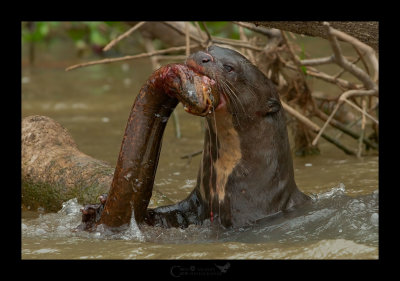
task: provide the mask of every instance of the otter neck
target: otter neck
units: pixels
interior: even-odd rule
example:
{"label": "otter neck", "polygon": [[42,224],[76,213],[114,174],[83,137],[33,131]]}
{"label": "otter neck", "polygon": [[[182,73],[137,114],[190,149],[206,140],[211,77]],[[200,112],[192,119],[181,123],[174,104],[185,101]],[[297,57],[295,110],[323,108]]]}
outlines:
{"label": "otter neck", "polygon": [[225,200],[227,182],[229,177],[233,170],[240,161],[242,157],[239,135],[233,124],[231,115],[224,112],[214,112],[213,115],[206,118],[206,127],[202,165],[202,174],[203,174],[200,191],[203,198],[211,202],[216,200],[220,203]]}
{"label": "otter neck", "polygon": [[[201,172],[200,193],[206,204],[210,209],[207,213],[211,216],[218,214],[223,224],[228,225],[235,222],[231,221],[233,212],[248,213],[245,209],[251,206],[268,206],[264,208],[255,208],[252,218],[243,217],[243,221],[250,219],[256,219],[285,208],[290,199],[291,195],[297,188],[294,180],[293,167],[283,112],[279,112],[273,116],[266,117],[242,118],[240,126],[235,123],[235,117],[226,112],[216,112],[207,118],[203,156],[201,166]],[[233,217],[241,217],[240,214]]]}

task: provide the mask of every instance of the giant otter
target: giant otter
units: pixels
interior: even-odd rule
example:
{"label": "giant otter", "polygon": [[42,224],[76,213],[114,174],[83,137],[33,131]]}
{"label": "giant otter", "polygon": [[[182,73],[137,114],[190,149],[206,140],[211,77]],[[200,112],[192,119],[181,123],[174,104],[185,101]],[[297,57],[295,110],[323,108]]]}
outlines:
{"label": "giant otter", "polygon": [[[269,215],[303,204],[310,198],[299,190],[294,179],[293,165],[283,109],[276,89],[271,81],[255,66],[239,53],[233,50],[213,45],[188,57],[185,66],[197,76],[208,89],[202,91],[208,106],[200,115],[205,116],[206,122],[203,153],[195,189],[182,201],[174,205],[163,206],[153,209],[147,209],[158,159],[159,148],[155,150],[152,163],[151,171],[144,174],[139,172],[134,174],[135,179],[127,178],[127,172],[122,173],[121,169],[129,160],[120,155],[113,182],[102,216],[98,223],[114,227],[127,222],[133,209],[137,223],[168,227],[185,227],[191,224],[202,224],[207,218],[226,227],[238,227],[250,224]],[[155,140],[150,138],[139,140],[140,136],[131,139],[127,138],[128,130],[136,130],[130,116],[124,138],[125,146],[133,145],[133,141],[142,142]],[[131,188],[127,189],[129,194],[123,192],[117,196],[110,197],[118,182]],[[179,101],[175,99],[164,102],[165,116],[169,115]],[[122,212],[112,216],[107,215],[123,201],[125,205]],[[180,99],[188,112],[195,111],[188,103]],[[137,181],[142,185],[146,185],[145,191],[138,191]],[[151,117],[146,117],[145,125],[158,126],[149,121]],[[175,92],[182,91],[182,87],[175,85]],[[114,220],[118,216],[124,220]]]}

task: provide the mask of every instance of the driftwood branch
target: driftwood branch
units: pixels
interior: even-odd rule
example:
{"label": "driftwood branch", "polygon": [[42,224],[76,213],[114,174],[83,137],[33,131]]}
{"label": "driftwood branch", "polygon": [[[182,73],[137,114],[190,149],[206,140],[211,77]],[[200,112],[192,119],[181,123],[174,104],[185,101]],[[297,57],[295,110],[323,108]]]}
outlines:
{"label": "driftwood branch", "polygon": [[[164,24],[170,27],[181,34],[181,35],[186,36],[185,28],[183,27],[182,29],[177,23],[173,22],[169,22],[165,21]],[[189,35],[190,39],[198,43],[198,44],[202,44],[203,43],[201,39],[199,39],[194,35],[191,33],[189,33]]]}
{"label": "driftwood branch", "polygon": [[[372,66],[374,71],[373,80],[375,82],[377,82],[379,68],[379,64],[374,50],[369,46],[366,44],[347,34],[336,29],[330,28],[329,31],[332,35],[336,37],[353,45],[356,49],[357,50],[359,49],[365,52],[367,58],[370,62]],[[325,25],[326,25],[330,25],[325,23]]]}
{"label": "driftwood branch", "polygon": [[292,115],[301,122],[311,129],[311,130],[315,132],[319,132],[320,131],[320,127],[316,124],[303,115],[293,108],[287,104],[285,102],[281,101],[283,107],[288,113]]}
{"label": "driftwood branch", "polygon": [[[341,133],[344,133],[349,136],[353,138],[358,140],[360,137],[360,135],[350,129],[349,126],[345,126],[339,122],[334,119],[331,119],[330,124],[331,125],[335,128],[341,131]],[[325,113],[321,111],[317,108],[315,108],[314,111],[315,116],[324,121],[327,121],[329,117]],[[378,149],[378,146],[374,143],[365,138],[363,138],[363,142],[367,145],[375,149]]]}
{"label": "driftwood branch", "polygon": [[[74,69],[95,65],[100,64],[104,64],[124,61],[136,59],[149,57],[166,53],[180,51],[186,50],[186,44],[185,46],[175,47],[173,47],[161,50],[157,50],[153,52],[148,53],[144,53],[136,55],[125,56],[123,57],[106,59],[88,62],[75,65],[66,68],[66,71],[74,70]],[[196,44],[192,44],[189,48],[196,48],[200,45]]]}
{"label": "driftwood branch", "polygon": [[109,43],[103,48],[103,51],[107,51],[109,50],[116,44],[120,41],[127,37],[147,22],[140,22],[134,26],[124,33],[119,36],[115,39],[113,40]]}
{"label": "driftwood branch", "polygon": [[241,22],[232,22],[238,25],[246,28],[252,31],[259,33],[268,37],[269,38],[275,37],[279,37],[281,33],[280,30],[272,28],[268,28],[257,26],[251,23]]}
{"label": "driftwood branch", "polygon": [[[330,23],[332,27],[345,33],[372,47],[377,52],[379,48],[379,23],[376,21],[334,21]],[[327,39],[326,29],[322,21],[253,21],[252,23],[257,26],[261,26],[289,31],[300,34]]]}
{"label": "driftwood branch", "polygon": [[186,36],[185,34],[186,48],[186,56],[188,57],[190,54],[190,33],[189,29],[190,25],[187,21],[185,24],[186,31],[185,29]]}
{"label": "driftwood branch", "polygon": [[[48,211],[57,211],[62,207],[62,203],[74,198],[81,204],[88,204],[98,201],[99,196],[109,191],[113,177],[115,168],[108,163],[94,158],[80,151],[69,132],[56,121],[46,116],[35,115],[26,117],[21,122],[21,158],[22,204],[32,210],[41,207]],[[157,190],[153,190],[151,203],[154,207],[173,203]]]}
{"label": "driftwood branch", "polygon": [[[378,96],[378,87],[374,80],[368,74],[353,63],[349,62],[343,55],[336,37],[339,37],[368,53],[368,57],[373,67],[375,77],[378,72],[378,63],[373,51],[370,47],[346,34],[344,34],[332,28],[329,23],[324,22],[324,25],[327,30],[327,37],[331,44],[334,55],[334,62],[352,74],[362,82],[365,88],[366,89],[348,90],[341,94],[335,107],[311,144],[316,145],[316,144],[326,128],[328,124],[332,121],[334,116],[342,104],[345,102],[363,114],[363,121],[366,116],[378,124],[380,123],[374,117],[367,113],[366,108],[361,108],[349,100],[350,97],[359,96]],[[365,121],[364,123],[359,142],[362,142],[365,129]],[[361,154],[360,149],[358,149],[358,155],[360,158]]]}
{"label": "driftwood branch", "polygon": [[208,41],[207,45],[210,44],[212,44],[213,40],[209,31],[207,27],[205,22],[203,21],[201,22],[207,36],[207,43]]}
{"label": "driftwood branch", "polygon": [[345,69],[351,73],[363,83],[367,89],[371,89],[376,88],[376,85],[370,77],[361,69],[354,64],[350,63],[343,55],[341,49],[341,48],[337,40],[336,35],[338,34],[334,29],[330,27],[328,23],[323,24],[327,27],[328,39],[330,41],[334,55],[334,59],[337,64]]}
{"label": "driftwood branch", "polygon": [[[347,100],[348,97],[356,95],[375,95],[377,94],[377,90],[373,89],[375,90],[350,90],[346,92],[341,95],[337,104],[329,117],[315,138],[312,143],[315,146],[318,141],[319,137],[321,136],[323,132],[326,128],[328,124],[332,121],[333,117],[336,113],[340,106],[345,102],[349,103],[349,104],[358,109],[359,109],[357,106]],[[378,121],[366,112],[362,110],[362,113],[366,115],[376,122],[378,123]]]}
{"label": "driftwood branch", "polygon": [[[312,67],[307,67],[306,72],[307,75],[317,78],[336,85],[337,86],[341,89],[359,89],[363,86],[360,84],[355,84],[352,82],[333,76],[320,71]],[[297,67],[290,64],[289,63],[282,61],[283,62],[284,62],[285,66],[291,69],[295,70]],[[301,62],[303,66],[303,59]]]}
{"label": "driftwood branch", "polygon": [[[366,122],[366,114],[363,114],[362,117],[361,131],[359,139],[359,143],[357,153],[357,157],[359,157],[359,159],[362,155],[363,145],[363,139],[365,134]],[[362,100],[362,108],[365,112],[366,110],[366,97],[363,97]]]}
{"label": "driftwood branch", "polygon": [[[110,58],[88,62],[74,65],[66,68],[65,70],[68,71],[80,68],[94,65],[125,61],[154,56],[177,51],[188,50],[187,44],[186,46],[173,47],[148,53],[144,53],[136,55],[132,55],[116,58]],[[193,32],[186,32],[186,28],[182,28],[178,23],[172,22],[162,22],[165,24],[186,37],[188,35],[190,39],[198,43],[199,44],[193,44],[189,46],[189,49],[193,49],[197,48],[201,46],[206,47],[205,42],[193,35]],[[238,47],[242,47],[252,49],[258,51],[263,51],[263,49],[252,45],[246,42],[240,42],[237,40],[233,40],[222,38],[212,37],[212,42],[223,44],[228,44],[233,45]],[[109,49],[118,42],[125,38],[144,24],[144,22],[140,22],[118,38],[110,42],[105,48]]]}
{"label": "driftwood branch", "polygon": [[155,56],[159,61],[162,60],[169,60],[173,61],[182,62],[186,60],[187,56],[185,55],[157,55]]}
{"label": "driftwood branch", "polygon": [[345,102],[357,110],[361,112],[361,113],[367,117],[368,117],[377,124],[379,124],[379,121],[373,117],[373,116],[369,114],[363,109],[362,109],[347,99],[343,99],[344,103]]}
{"label": "driftwood branch", "polygon": [[[154,51],[154,48],[148,49],[146,53],[119,58],[107,59],[75,65],[65,69],[69,70],[92,65],[122,61],[141,58],[150,57],[153,65],[160,65],[158,61],[167,59],[182,61],[189,55],[191,50],[200,47],[204,48],[211,43],[229,45],[235,48],[239,48],[252,62],[261,67],[265,64],[266,68],[265,73],[270,76],[271,80],[283,87],[290,85],[289,90],[297,92],[297,97],[291,99],[291,103],[296,103],[306,111],[302,114],[285,104],[287,111],[316,135],[312,143],[314,147],[321,136],[348,154],[355,154],[353,150],[347,148],[337,141],[323,133],[328,124],[358,140],[359,144],[357,151],[360,155],[360,143],[364,143],[370,147],[377,148],[376,144],[365,138],[365,118],[372,120],[375,124],[379,124],[378,120],[371,113],[372,104],[371,97],[378,97],[378,62],[374,49],[367,45],[364,40],[352,36],[335,28],[342,25],[335,22],[331,23],[313,22],[315,28],[323,28],[324,33],[322,37],[328,39],[332,47],[333,55],[321,58],[299,59],[294,50],[292,43],[288,42],[287,37],[281,30],[267,28],[244,22],[232,22],[241,28],[246,28],[268,37],[268,43],[264,46],[254,38],[249,40],[241,29],[240,40],[236,40],[212,36],[205,25],[203,24],[205,31],[200,30],[199,21],[192,25],[188,22],[158,22],[158,27],[162,26],[165,34],[167,28],[176,35],[181,35],[180,45],[186,45]],[[333,84],[339,87],[343,93],[338,97],[336,106],[329,116],[315,108],[310,111],[309,100],[313,98],[310,93],[307,83],[306,76],[314,77]],[[361,113],[364,126],[360,134],[354,132],[338,122],[333,117],[344,102]],[[350,43],[355,49],[359,56],[355,59],[346,58],[342,53],[338,40]],[[153,23],[144,24],[144,22],[135,23],[132,28],[111,42],[108,48],[115,44],[142,26],[141,31],[148,30]],[[332,63],[339,65],[342,69],[339,73],[332,75],[327,74],[315,68],[321,65],[331,64]],[[355,83],[339,77],[346,71],[354,76],[362,83]],[[326,122],[321,128],[306,117],[314,115]],[[357,96],[369,96],[369,109],[365,107],[365,101],[359,102],[353,98]],[[166,53],[186,51],[186,55],[165,55]],[[293,76],[287,71],[282,72],[281,68],[286,68],[294,71],[299,75]],[[361,59],[366,72],[355,65]],[[282,30],[306,34],[287,28],[282,28]],[[300,28],[310,24],[302,22]],[[287,22],[275,22],[276,24],[283,23],[287,24]],[[190,41],[196,42],[190,46]],[[313,100],[311,105],[315,107]],[[314,34],[307,35],[319,36]],[[268,61],[264,62],[265,57]]]}
{"label": "driftwood branch", "polygon": [[289,42],[285,33],[283,31],[281,34],[284,42],[288,48],[288,53],[291,58],[292,62],[293,61],[297,68],[297,70],[303,81],[305,80],[305,78],[303,70],[301,68],[301,62],[299,58],[296,55],[291,44]]}
{"label": "driftwood branch", "polygon": [[[284,97],[290,98],[288,100],[304,109],[304,114],[299,111],[295,114],[289,108],[288,110],[298,121],[310,128],[311,132],[316,134],[310,146],[316,146],[318,140],[321,136],[347,153],[355,155],[355,151],[360,155],[360,143],[364,143],[369,147],[378,148],[377,144],[365,138],[365,118],[372,120],[375,124],[379,124],[377,118],[375,118],[365,106],[365,102],[359,103],[353,98],[369,96],[369,105],[372,106],[371,97],[378,97],[378,61],[374,50],[359,40],[333,28],[329,23],[321,23],[320,26],[324,28],[325,35],[323,37],[328,39],[332,47],[333,54],[322,58],[313,58],[300,60],[296,54],[294,49],[292,43],[288,41],[286,34],[282,31],[282,45],[277,45],[268,52],[272,54],[267,57],[270,60],[276,58],[280,63],[265,62],[268,66],[264,73],[270,76],[273,81],[284,91]],[[312,103],[313,109],[307,113],[307,101],[309,98],[307,94],[307,81],[304,76],[314,77],[333,84],[339,87],[342,93],[339,97],[335,99],[336,105],[330,115],[326,116]],[[340,107],[344,102],[361,113],[364,124],[360,133],[356,133],[337,122],[334,118]],[[352,150],[337,144],[335,140],[324,134],[328,124],[330,124],[337,129],[344,132],[354,138],[358,141],[358,149]],[[358,57],[354,59],[345,57],[341,50],[338,40],[347,42],[353,46],[358,54]],[[328,64],[335,64],[342,68],[340,72],[334,75],[327,74],[315,68],[315,67]],[[310,116],[314,115],[325,121],[324,125],[320,128],[315,127],[305,115]],[[339,77],[345,72],[348,72],[359,80],[362,83],[355,83]],[[280,71],[279,65],[292,71],[298,75],[294,77],[290,72]],[[355,64],[362,59],[365,71]],[[282,78],[277,79],[277,71]],[[368,65],[372,66],[371,72]]]}
{"label": "driftwood branch", "polygon": [[[316,133],[320,133],[321,131],[320,127],[302,114],[297,111],[293,108],[288,105],[284,102],[281,102],[284,109],[298,120],[309,128],[312,132]],[[355,152],[345,146],[338,141],[331,137],[323,133],[321,133],[322,137],[328,141],[329,142],[333,144],[337,147],[342,150],[347,154],[351,155],[355,155]]]}
{"label": "driftwood branch", "polygon": [[[257,51],[262,52],[263,50],[264,49],[250,44],[248,42],[237,40],[231,39],[212,36],[211,35],[211,39],[213,43],[220,44],[225,44],[230,45],[235,47],[239,47],[248,48]],[[176,31],[183,35],[186,35],[185,30],[180,26],[173,22],[164,22],[164,23],[172,28]],[[208,46],[204,43],[204,41],[198,38],[194,35],[190,33],[190,39],[200,44],[201,44],[204,48]],[[203,36],[209,38],[207,37],[209,36],[205,35]]]}
{"label": "driftwood branch", "polygon": [[202,30],[201,29],[198,21],[196,21],[195,24],[198,34],[202,41],[206,41],[206,39]]}
{"label": "driftwood branch", "polygon": [[311,66],[327,64],[335,62],[334,61],[334,57],[332,54],[332,56],[321,58],[309,59],[301,60],[301,65],[306,66]]}
{"label": "driftwood branch", "polygon": [[203,150],[198,150],[200,151],[197,151],[193,153],[188,154],[181,156],[181,159],[190,159],[195,156],[202,154]]}

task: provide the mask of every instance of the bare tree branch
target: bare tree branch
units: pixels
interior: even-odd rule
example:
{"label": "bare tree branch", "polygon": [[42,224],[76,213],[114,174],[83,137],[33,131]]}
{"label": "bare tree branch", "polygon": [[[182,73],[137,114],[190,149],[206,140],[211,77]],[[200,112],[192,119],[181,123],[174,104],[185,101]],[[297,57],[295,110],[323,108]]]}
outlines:
{"label": "bare tree branch", "polygon": [[358,110],[361,110],[361,112],[370,118],[377,123],[378,123],[378,121],[370,115],[367,112],[363,111],[358,107],[346,99],[348,98],[355,95],[375,95],[377,94],[377,90],[373,89],[375,90],[350,90],[346,92],[343,93],[340,97],[334,109],[328,119],[323,126],[316,137],[315,138],[312,143],[314,146],[317,143],[319,138],[328,125],[331,121],[333,117],[336,113],[340,106],[345,102],[349,103],[350,105],[354,107]]}
{"label": "bare tree branch", "polygon": [[374,71],[373,81],[376,82],[378,77],[379,65],[375,52],[371,47],[351,36],[345,33],[335,29],[330,29],[331,34],[342,40],[347,42],[353,45],[357,51],[357,53],[359,48],[365,52],[368,59],[373,67]]}
{"label": "bare tree branch", "polygon": [[186,56],[188,57],[190,54],[190,32],[189,30],[190,24],[191,23],[187,22],[185,24],[185,33],[186,49]]}
{"label": "bare tree branch", "polygon": [[345,146],[338,141],[321,132],[321,131],[320,127],[316,124],[300,113],[293,108],[286,104],[285,102],[281,101],[283,107],[288,113],[292,115],[298,120],[309,128],[315,133],[321,133],[322,137],[328,141],[329,142],[333,144],[337,147],[342,150],[347,154],[355,155],[355,152]]}
{"label": "bare tree branch", "polygon": [[372,79],[361,69],[354,64],[350,63],[342,54],[342,52],[337,40],[335,36],[337,33],[334,29],[330,27],[329,23],[325,22],[324,24],[327,28],[328,32],[328,39],[331,43],[332,49],[334,53],[334,57],[337,64],[341,66],[345,69],[351,73],[356,77],[364,84],[367,89],[372,89],[376,88],[376,85]]}
{"label": "bare tree branch", "polygon": [[330,56],[328,57],[321,58],[309,59],[305,59],[300,61],[301,65],[306,66],[311,66],[327,64],[334,62],[334,56]]}
{"label": "bare tree branch", "polygon": [[[328,39],[332,47],[333,55],[326,57],[300,60],[294,50],[294,43],[288,42],[287,36],[279,30],[256,27],[252,24],[240,22],[233,22],[241,28],[247,28],[255,32],[263,34],[269,38],[267,44],[261,47],[260,43],[253,38],[249,40],[241,29],[241,40],[236,40],[212,36],[205,25],[205,32],[200,29],[198,21],[193,27],[189,22],[163,22],[158,24],[164,31],[160,33],[164,35],[167,31],[174,33],[174,37],[180,38],[180,45],[186,45],[155,51],[150,41],[146,42],[147,48],[147,53],[110,59],[89,62],[72,66],[66,69],[67,71],[81,67],[98,64],[115,62],[147,57],[151,58],[154,67],[159,66],[159,60],[167,59],[183,61],[190,53],[191,49],[200,47],[204,48],[211,43],[223,44],[239,48],[252,61],[272,80],[277,83],[279,89],[285,91],[283,97],[287,97],[290,102],[296,103],[302,111],[298,111],[282,101],[283,106],[287,112],[296,118],[299,123],[294,123],[300,128],[300,132],[304,132],[304,139],[311,140],[316,135],[312,143],[307,142],[307,146],[311,147],[316,145],[319,138],[322,137],[346,153],[360,156],[362,152],[361,144],[364,143],[370,147],[377,149],[377,144],[365,138],[365,132],[366,118],[373,120],[374,124],[379,124],[378,120],[371,114],[371,109],[367,110],[365,97],[369,96],[369,107],[373,107],[371,97],[374,96],[378,97],[378,62],[375,51],[363,42],[351,36],[332,27],[337,22],[331,24],[319,22],[318,26],[323,27],[324,37]],[[316,107],[307,82],[306,75],[320,79],[338,86],[343,93],[336,100],[336,105],[329,117]],[[345,102],[362,113],[362,130],[359,134],[347,129],[332,118]],[[324,133],[328,124],[358,140],[358,149],[352,150]],[[343,55],[337,40],[341,40],[350,43],[355,49],[359,55],[356,59],[347,58]],[[339,65],[342,69],[338,74],[332,76],[316,69],[315,66],[331,63]],[[108,49],[144,24],[145,22],[135,23],[135,26],[108,44],[105,49]],[[338,77],[346,71],[354,76],[362,83],[354,83]],[[309,119],[313,114],[326,122],[321,128]],[[180,55],[163,55],[175,51],[186,51],[186,56]],[[360,59],[364,65],[364,70],[355,65]],[[140,32],[150,27],[152,23],[147,23]],[[364,97],[360,104],[354,97]],[[158,37],[149,33],[150,37],[154,38]],[[368,68],[369,64],[372,68],[371,74]],[[191,40],[197,44],[189,45]],[[286,72],[285,68],[291,70]]]}
{"label": "bare tree branch", "polygon": [[[344,133],[354,139],[359,139],[360,135],[350,129],[350,127],[344,125],[334,119],[331,119],[330,124],[331,125],[335,128],[341,131],[340,132],[340,133]],[[319,118],[324,121],[327,121],[328,117],[326,114],[317,108],[315,108],[314,111],[315,116]],[[375,149],[378,149],[378,146],[374,143],[365,138],[363,138],[363,142],[367,145]],[[358,121],[357,119],[355,123],[360,120],[361,120],[361,116]]]}
{"label": "bare tree branch", "polygon": [[362,109],[350,101],[346,99],[342,100],[347,103],[354,108],[359,111],[364,115],[368,117],[372,120],[377,124],[379,124],[379,121],[369,114],[363,109]]}
{"label": "bare tree branch", "polygon": [[[357,153],[357,157],[360,158],[361,158],[362,154],[363,145],[363,139],[365,134],[366,120],[366,114],[363,114],[362,117],[361,131],[360,136],[358,141],[359,141]],[[364,110],[365,112],[367,104],[366,103],[366,97],[362,97],[362,110]]]}
{"label": "bare tree branch", "polygon": [[[255,46],[243,41],[225,38],[215,37],[216,36],[211,36],[212,40],[213,43],[220,44],[226,44],[238,47],[248,48],[257,51],[263,51],[263,48],[262,48]],[[185,35],[185,31],[179,26],[172,22],[164,22],[165,24],[169,26],[183,35]],[[190,34],[190,39],[203,45],[205,44],[199,39],[192,34]],[[202,46],[205,47],[207,46]]]}
{"label": "bare tree branch", "polygon": [[204,29],[207,36],[207,39],[208,45],[211,44],[212,44],[213,40],[211,35],[204,21],[201,22],[201,23]]}
{"label": "bare tree branch", "polygon": [[[364,43],[372,47],[375,51],[379,50],[379,21],[332,21],[330,23],[332,27],[346,33]],[[316,37],[321,37],[327,39],[326,29],[322,21],[255,21],[250,23],[252,23],[258,26],[260,25],[266,27],[290,31],[296,33]]]}
{"label": "bare tree branch", "polygon": [[119,36],[115,39],[108,43],[103,49],[103,51],[107,51],[111,49],[115,44],[127,37],[144,24],[147,22],[142,21],[137,24],[124,33]]}
{"label": "bare tree branch", "polygon": [[187,57],[186,55],[156,55],[155,57],[159,60],[164,60],[181,61],[185,61]]}
{"label": "bare tree branch", "polygon": [[280,37],[281,35],[281,34],[280,30],[273,28],[268,28],[256,26],[254,24],[250,23],[242,22],[238,22],[234,21],[233,23],[246,28],[255,32],[259,33],[268,37],[268,38],[275,37]]}
{"label": "bare tree branch", "polygon": [[[93,65],[110,63],[131,60],[141,58],[149,57],[157,55],[164,54],[170,52],[181,51],[186,50],[186,46],[181,46],[179,47],[172,47],[167,49],[159,50],[149,53],[142,53],[142,54],[126,56],[117,58],[113,58],[105,59],[94,61],[83,63],[71,66],[64,70],[68,71],[79,68]],[[191,47],[189,48],[196,48],[200,46],[197,44],[193,44],[189,46]]]}
{"label": "bare tree branch", "polygon": [[[176,23],[172,22],[165,21],[164,24],[170,27],[181,34],[185,36],[186,36],[186,34],[185,30],[181,29]],[[200,39],[199,39],[192,34],[190,33],[189,35],[190,39],[200,44],[202,44],[202,40]]]}

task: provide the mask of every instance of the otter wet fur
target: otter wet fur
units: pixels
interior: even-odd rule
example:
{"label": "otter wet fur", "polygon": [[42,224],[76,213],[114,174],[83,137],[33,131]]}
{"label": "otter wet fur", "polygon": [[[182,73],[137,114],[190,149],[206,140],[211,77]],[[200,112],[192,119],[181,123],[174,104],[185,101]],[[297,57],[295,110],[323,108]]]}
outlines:
{"label": "otter wet fur", "polygon": [[[133,209],[137,223],[165,227],[186,227],[191,224],[202,224],[206,219],[226,227],[239,227],[252,224],[258,220],[273,214],[299,206],[309,201],[310,197],[301,192],[295,183],[293,166],[286,125],[285,115],[275,86],[260,70],[239,53],[234,50],[213,45],[188,57],[185,64],[192,76],[198,77],[191,89],[196,89],[197,100],[203,100],[199,110],[193,109],[193,102],[187,107],[187,99],[178,96],[189,96],[181,87],[175,85],[177,94],[176,98],[183,103],[189,113],[204,116],[206,125],[204,139],[204,146],[196,186],[187,198],[177,204],[148,209],[149,191],[151,196],[155,172],[158,161],[158,154],[154,153],[154,170],[144,175],[153,177],[146,186],[147,194],[142,202],[139,193],[123,200],[127,201],[125,213],[130,214]],[[179,101],[169,102],[168,116]],[[114,182],[122,181],[123,174],[114,176]],[[105,220],[100,219],[97,223],[102,223],[111,227],[120,226],[107,224]],[[129,118],[126,130],[131,129],[132,118]],[[133,205],[138,202],[143,205],[139,211]],[[143,182],[140,172],[135,181]],[[113,205],[118,205],[119,195],[114,200]],[[205,84],[201,93],[199,84]],[[156,136],[161,142],[162,133]],[[139,139],[136,135],[131,141]],[[107,202],[103,212],[107,211]],[[186,81],[179,81],[187,86]],[[136,101],[132,109],[135,110]]]}

